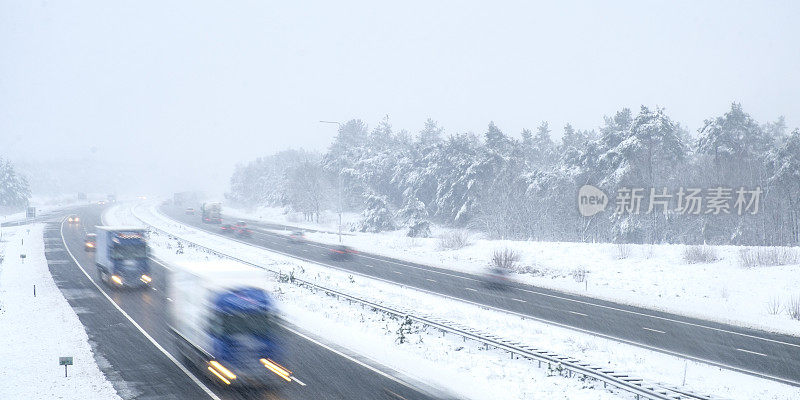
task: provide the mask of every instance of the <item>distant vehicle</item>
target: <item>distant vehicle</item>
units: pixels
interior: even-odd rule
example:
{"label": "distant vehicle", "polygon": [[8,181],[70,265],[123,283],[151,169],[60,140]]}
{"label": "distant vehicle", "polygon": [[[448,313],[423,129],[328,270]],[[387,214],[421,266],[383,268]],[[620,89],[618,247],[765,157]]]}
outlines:
{"label": "distant vehicle", "polygon": [[80,218],[76,215],[70,215],[69,217],[68,215],[67,221],[70,223],[76,223],[80,222]]}
{"label": "distant vehicle", "polygon": [[26,218],[35,218],[36,216],[36,208],[31,206],[30,206],[26,208]]}
{"label": "distant vehicle", "polygon": [[207,202],[202,204],[201,209],[203,222],[208,223],[222,223],[221,212],[221,203],[217,202]]}
{"label": "distant vehicle", "polygon": [[504,289],[508,287],[512,281],[511,280],[508,271],[502,268],[492,267],[482,275],[482,282],[484,286],[495,289]]}
{"label": "distant vehicle", "polygon": [[234,226],[234,232],[237,236],[242,237],[250,237],[252,236],[252,232],[247,226],[246,222],[242,221],[238,221]]}
{"label": "distant vehicle", "polygon": [[104,205],[108,203],[104,200],[100,200],[99,202],[98,200],[98,205]]}
{"label": "distant vehicle", "polygon": [[294,231],[289,234],[289,242],[299,244],[307,242],[303,231]]}
{"label": "distant vehicle", "polygon": [[115,203],[117,199],[115,194],[108,194],[107,197],[108,202]]}
{"label": "distant vehicle", "polygon": [[146,286],[152,282],[148,260],[148,251],[145,236],[146,229],[141,228],[127,227],[97,226],[95,261],[100,280],[111,287],[121,287],[125,286],[136,287]]}
{"label": "distant vehicle", "polygon": [[96,239],[97,235],[93,233],[89,233],[87,234],[86,234],[84,247],[85,251],[95,251],[96,245]]}
{"label": "distant vehicle", "polygon": [[330,258],[334,260],[348,260],[352,258],[352,256],[356,251],[347,246],[343,245],[337,245],[330,249]]}
{"label": "distant vehicle", "polygon": [[188,215],[195,215],[195,209],[191,207],[189,207],[185,209],[185,214]]}
{"label": "distant vehicle", "polygon": [[280,320],[274,301],[266,291],[253,285],[266,279],[263,271],[229,261],[215,261],[175,264],[168,282],[167,293],[172,300],[169,310],[173,324],[170,328],[178,351],[186,364],[194,366],[208,377],[222,386],[254,386],[271,385],[292,380],[292,372],[282,366],[284,355],[283,346],[277,325]]}
{"label": "distant vehicle", "polygon": [[233,225],[229,224],[221,224],[220,227],[221,232],[226,233],[230,233],[234,232],[235,228]]}
{"label": "distant vehicle", "polygon": [[147,197],[143,195],[139,195],[138,197],[137,195],[137,199],[142,200],[146,200],[147,198]]}

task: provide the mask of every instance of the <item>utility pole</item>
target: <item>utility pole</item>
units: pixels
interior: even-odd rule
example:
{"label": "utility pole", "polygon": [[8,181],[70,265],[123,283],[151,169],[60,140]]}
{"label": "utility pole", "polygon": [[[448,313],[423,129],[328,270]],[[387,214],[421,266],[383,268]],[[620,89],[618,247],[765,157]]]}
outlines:
{"label": "utility pole", "polygon": [[[337,180],[338,214],[338,236],[339,242],[341,245],[342,241],[342,200],[341,185],[342,187],[341,171],[337,171]],[[343,125],[343,124],[339,122],[333,121],[328,121],[320,120],[319,123],[338,124],[340,131]]]}

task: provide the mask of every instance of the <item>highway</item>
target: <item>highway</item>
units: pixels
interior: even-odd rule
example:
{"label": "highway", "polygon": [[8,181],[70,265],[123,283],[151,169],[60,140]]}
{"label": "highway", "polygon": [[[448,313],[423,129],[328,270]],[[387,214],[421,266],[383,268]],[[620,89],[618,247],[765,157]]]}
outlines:
{"label": "highway", "polygon": [[[291,243],[286,236],[275,231],[290,228],[282,225],[246,220],[253,233],[251,238],[230,238],[239,241],[301,259],[460,300],[486,306],[554,324],[682,357],[688,358],[790,384],[800,387],[800,337],[756,330],[591,298],[513,282],[503,290],[487,289],[479,276],[362,252],[357,253],[349,261],[335,261],[330,258],[330,245],[310,242],[305,244]],[[160,210],[175,221],[220,235],[219,225],[203,223],[199,215],[185,215],[183,207],[165,206]],[[480,327],[490,331],[492,327]]]}
{"label": "highway", "polygon": [[123,399],[384,399],[393,400],[442,398],[436,390],[417,382],[411,383],[396,373],[371,363],[286,324],[279,333],[287,350],[286,367],[293,371],[297,380],[292,382],[275,381],[277,386],[265,389],[235,389],[218,386],[195,369],[181,364],[169,331],[168,300],[164,292],[169,276],[168,267],[152,261],[153,286],[143,290],[116,290],[107,288],[96,278],[93,255],[84,251],[83,245],[85,230],[101,224],[102,207],[88,206],[70,212],[81,216],[81,222],[71,224],[60,219],[48,223],[45,233],[46,254],[50,270],[56,283],[77,314],[89,337],[99,366]]}

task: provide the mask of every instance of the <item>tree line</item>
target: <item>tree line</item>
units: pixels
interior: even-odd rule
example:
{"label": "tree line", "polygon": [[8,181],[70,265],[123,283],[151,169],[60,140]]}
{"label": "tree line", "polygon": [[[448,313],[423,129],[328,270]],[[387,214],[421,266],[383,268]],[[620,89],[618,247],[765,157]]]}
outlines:
{"label": "tree line", "polygon": [[17,173],[13,164],[7,160],[0,159],[0,210],[14,211],[26,206],[31,196],[31,193],[27,179],[23,176]]}
{"label": "tree line", "polygon": [[[232,201],[245,205],[287,206],[304,213],[308,219],[318,219],[322,210],[361,211],[363,221],[352,229],[374,232],[404,228],[410,236],[430,235],[430,222],[479,230],[490,237],[529,240],[707,244],[800,245],[800,129],[789,131],[783,119],[759,124],[735,102],[725,114],[707,119],[697,132],[692,133],[661,109],[642,106],[637,113],[625,108],[605,118],[598,129],[580,130],[566,124],[560,142],[554,142],[550,125],[544,121],[534,130],[524,129],[518,137],[509,136],[491,121],[481,136],[470,133],[445,134],[444,129],[429,118],[417,134],[394,130],[387,116],[372,129],[356,118],[340,125],[337,136],[324,154],[295,150],[283,151],[236,167],[227,196]],[[596,186],[609,197],[605,210],[589,217],[579,214],[578,190],[585,185]],[[637,212],[619,206],[635,187],[642,196],[643,207]],[[685,200],[706,201],[693,212],[686,212]],[[647,203],[656,200],[660,207],[653,209]],[[692,188],[697,196],[689,197]]]}

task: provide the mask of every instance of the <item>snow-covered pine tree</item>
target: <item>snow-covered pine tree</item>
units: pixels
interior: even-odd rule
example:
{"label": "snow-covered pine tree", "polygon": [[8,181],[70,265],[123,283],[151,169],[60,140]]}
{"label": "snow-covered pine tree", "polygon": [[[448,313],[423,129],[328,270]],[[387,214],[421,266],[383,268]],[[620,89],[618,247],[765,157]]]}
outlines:
{"label": "snow-covered pine tree", "polygon": [[[696,149],[699,167],[707,171],[703,176],[702,186],[708,188],[722,186],[732,188],[738,188],[742,186],[752,187],[763,184],[772,175],[766,168],[765,158],[774,141],[769,138],[760,125],[737,103],[732,103],[730,110],[723,115],[706,120],[704,126],[700,129]],[[735,215],[716,215],[704,220],[703,240],[710,243],[719,243],[752,244],[751,238],[766,235],[763,221],[757,221],[762,215],[740,218]]]}
{"label": "snow-covered pine tree", "polygon": [[[674,187],[674,183],[679,177],[674,174],[676,168],[682,164],[686,157],[688,147],[683,142],[675,123],[659,108],[653,111],[643,105],[633,121],[624,139],[613,149],[607,150],[613,155],[605,155],[601,158],[614,161],[610,166],[610,172],[601,186],[616,188],[651,188]],[[638,213],[622,213],[616,216],[614,228],[616,240],[641,243],[664,241],[663,230],[663,221],[655,222],[663,217],[663,210],[644,215],[648,209],[644,208]],[[648,204],[643,200],[642,205]]]}
{"label": "snow-covered pine tree", "polygon": [[751,116],[743,111],[741,104],[732,103],[730,111],[721,116],[707,120],[699,132],[700,136],[697,143],[697,149],[698,153],[708,156],[711,161],[717,184],[753,184],[761,181],[764,177],[762,165],[763,158],[772,141],[767,137],[759,124],[754,121]]}
{"label": "snow-covered pine tree", "polygon": [[408,201],[404,207],[398,214],[408,228],[407,236],[412,237],[431,237],[430,224],[425,206],[420,200],[413,198]]}
{"label": "snow-covered pine tree", "polygon": [[362,214],[362,220],[358,229],[362,232],[378,232],[394,230],[396,229],[392,214],[389,210],[386,197],[374,194],[369,194],[365,200],[366,208]]}
{"label": "snow-covered pine tree", "polygon": [[322,160],[323,169],[328,173],[335,189],[336,197],[336,210],[356,208],[360,210],[363,205],[364,195],[367,191],[363,179],[364,172],[359,164],[366,156],[369,137],[367,124],[358,119],[352,119],[339,126],[338,133]]}
{"label": "snow-covered pine tree", "polygon": [[30,189],[27,181],[25,177],[16,173],[14,166],[10,162],[0,159],[0,206],[17,209],[26,206],[31,195]]}
{"label": "snow-covered pine tree", "polygon": [[[790,245],[800,245],[800,129],[796,128],[788,135],[780,146],[769,153],[767,166],[773,173],[768,182],[777,195],[778,210],[786,210],[777,214],[777,220],[772,221],[772,229],[780,232],[779,236],[775,238],[779,244]],[[784,203],[784,207],[780,207],[780,203]]]}

